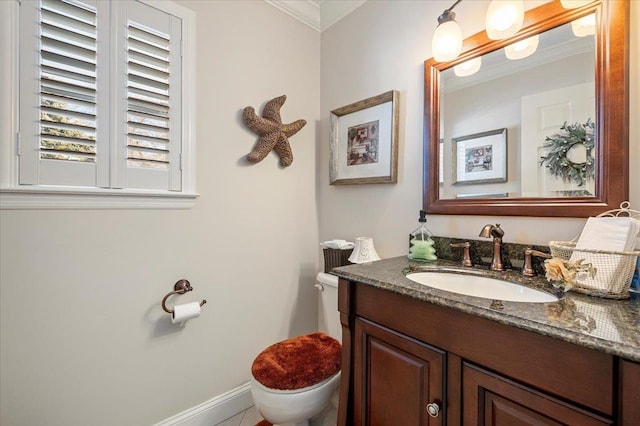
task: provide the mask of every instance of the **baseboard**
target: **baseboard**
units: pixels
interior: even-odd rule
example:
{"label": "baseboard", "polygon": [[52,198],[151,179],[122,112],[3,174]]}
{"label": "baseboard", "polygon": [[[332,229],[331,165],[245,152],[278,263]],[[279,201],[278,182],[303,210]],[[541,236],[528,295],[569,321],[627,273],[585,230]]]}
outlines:
{"label": "baseboard", "polygon": [[232,390],[203,403],[189,409],[158,423],[153,426],[213,426],[253,406],[253,402],[250,390],[250,383],[246,383]]}

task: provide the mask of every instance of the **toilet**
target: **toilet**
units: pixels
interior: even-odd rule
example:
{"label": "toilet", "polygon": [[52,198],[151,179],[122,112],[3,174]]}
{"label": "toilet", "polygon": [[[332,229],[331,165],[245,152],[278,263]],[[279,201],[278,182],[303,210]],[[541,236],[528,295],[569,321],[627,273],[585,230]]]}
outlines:
{"label": "toilet", "polygon": [[321,272],[317,277],[316,287],[320,292],[318,311],[318,332],[283,340],[268,347],[255,358],[251,370],[251,392],[256,409],[265,420],[275,425],[327,425],[332,423],[327,418],[332,416],[337,406],[337,391],[340,379],[341,347],[340,343],[341,331],[337,306],[337,290],[338,280],[336,276]]}

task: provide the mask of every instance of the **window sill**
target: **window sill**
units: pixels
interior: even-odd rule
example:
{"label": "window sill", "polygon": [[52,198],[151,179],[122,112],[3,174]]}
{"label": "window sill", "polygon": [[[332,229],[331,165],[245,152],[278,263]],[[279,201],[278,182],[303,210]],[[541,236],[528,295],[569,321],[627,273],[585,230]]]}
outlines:
{"label": "window sill", "polygon": [[94,209],[98,210],[107,209],[192,209],[199,194],[191,193],[180,193],[126,190],[94,189],[73,189],[39,186],[41,187],[9,188],[0,188],[0,210],[35,209]]}

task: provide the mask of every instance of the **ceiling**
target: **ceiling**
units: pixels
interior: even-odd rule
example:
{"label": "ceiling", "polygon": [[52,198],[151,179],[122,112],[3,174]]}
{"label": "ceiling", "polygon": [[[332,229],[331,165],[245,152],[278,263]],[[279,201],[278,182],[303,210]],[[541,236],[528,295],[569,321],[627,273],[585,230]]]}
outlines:
{"label": "ceiling", "polygon": [[275,7],[315,29],[320,32],[323,31],[343,18],[366,2],[368,0],[267,0],[263,0],[267,3]]}

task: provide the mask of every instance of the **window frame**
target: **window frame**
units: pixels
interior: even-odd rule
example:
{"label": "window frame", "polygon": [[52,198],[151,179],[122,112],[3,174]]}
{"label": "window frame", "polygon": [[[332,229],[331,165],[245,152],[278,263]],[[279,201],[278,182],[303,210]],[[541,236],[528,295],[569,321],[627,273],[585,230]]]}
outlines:
{"label": "window frame", "polygon": [[182,186],[180,191],[121,189],[44,185],[19,185],[19,112],[20,102],[19,93],[19,16],[20,0],[13,0],[8,2],[0,2],[0,63],[4,64],[0,68],[7,78],[0,81],[0,93],[6,94],[0,100],[0,210],[27,209],[188,209],[193,207],[198,196],[195,184],[196,173],[195,82],[195,12],[168,0],[128,0],[142,3],[182,19],[182,119],[181,152]]}

